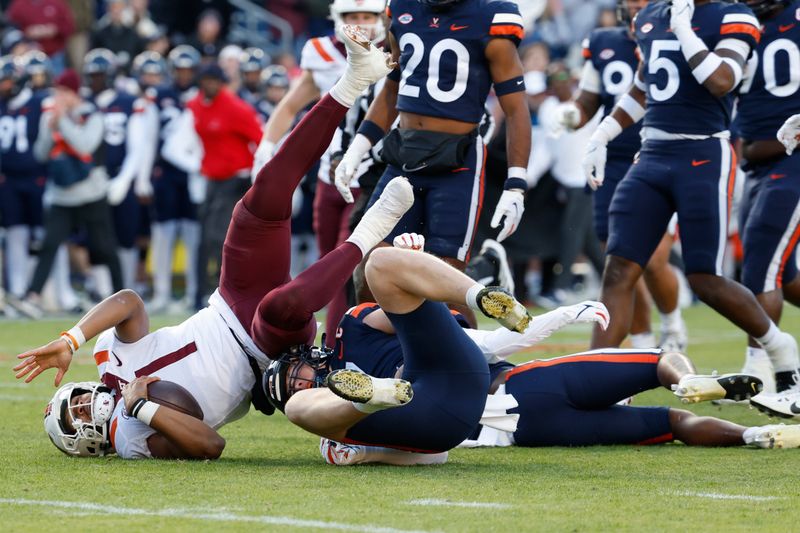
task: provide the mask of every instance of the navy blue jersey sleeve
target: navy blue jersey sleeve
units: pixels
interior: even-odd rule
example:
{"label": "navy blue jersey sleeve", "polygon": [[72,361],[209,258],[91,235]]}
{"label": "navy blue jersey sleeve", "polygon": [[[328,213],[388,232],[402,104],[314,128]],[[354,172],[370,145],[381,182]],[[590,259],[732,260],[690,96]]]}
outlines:
{"label": "navy blue jersey sleeve", "polygon": [[737,39],[746,43],[751,50],[757,45],[761,37],[761,25],[751,10],[744,3],[727,4],[723,12],[719,30],[720,36],[720,40],[725,39]]}
{"label": "navy blue jersey sleeve", "polygon": [[516,3],[504,1],[495,1],[488,3],[491,19],[488,32],[490,38],[505,38],[511,40],[518,47],[524,35],[524,30],[523,21]]}

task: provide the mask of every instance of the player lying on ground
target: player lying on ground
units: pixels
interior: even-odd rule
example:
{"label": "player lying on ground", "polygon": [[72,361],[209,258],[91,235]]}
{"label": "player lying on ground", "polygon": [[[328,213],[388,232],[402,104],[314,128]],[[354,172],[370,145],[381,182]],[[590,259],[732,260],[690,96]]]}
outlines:
{"label": "player lying on ground", "polygon": [[[46,412],[45,428],[56,446],[69,455],[101,456],[115,449],[121,457],[214,458],[220,455],[225,443],[215,429],[246,414],[256,375],[269,364],[268,356],[278,356],[291,346],[312,342],[315,336],[316,324],[313,313],[322,308],[350,275],[365,253],[383,239],[414,201],[407,181],[398,178],[387,190],[387,194],[366,214],[349,239],[294,280],[289,279],[291,199],[294,189],[328,145],[337,126],[359,93],[390,70],[386,56],[350,27],[348,66],[342,78],[293,131],[275,157],[262,169],[250,190],[236,206],[224,245],[220,287],[209,299],[209,306],[179,325],[149,333],[149,321],[141,300],[133,291],[122,291],[96,306],[71,330],[45,346],[20,355],[22,362],[13,369],[28,383],[48,368],[56,368],[55,386],[59,386],[76,350],[89,339],[100,334],[94,353],[102,382],[68,384],[58,389]],[[179,411],[147,401],[146,385],[156,377],[182,385],[195,397],[205,415],[202,422]]]}
{"label": "player lying on ground", "polygon": [[[445,304],[465,304],[497,319],[509,329],[525,330],[530,319],[524,307],[508,293],[495,288],[485,288],[435,256],[404,250],[380,249],[373,252],[366,266],[367,282],[383,308],[382,327],[395,333],[405,364],[399,376],[413,387],[413,402],[400,406],[380,399],[394,394],[396,367],[384,369],[380,379],[373,378],[350,365],[330,373],[325,380],[328,388],[309,388],[320,385],[325,374],[318,374],[313,368],[322,369],[320,357],[299,357],[291,354],[271,364],[265,376],[266,391],[276,407],[284,411],[292,422],[308,431],[327,438],[431,453],[444,452],[467,438],[480,420],[490,385],[488,365],[480,349],[457,323]],[[340,356],[349,351],[349,340],[339,338]]]}

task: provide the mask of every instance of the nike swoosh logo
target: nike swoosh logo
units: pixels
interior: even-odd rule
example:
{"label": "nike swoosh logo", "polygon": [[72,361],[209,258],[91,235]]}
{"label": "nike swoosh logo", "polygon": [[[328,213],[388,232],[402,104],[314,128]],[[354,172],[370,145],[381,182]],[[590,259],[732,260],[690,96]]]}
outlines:
{"label": "nike swoosh logo", "polygon": [[402,167],[403,171],[408,172],[415,172],[427,167],[427,163],[423,163],[423,164],[417,167],[413,168],[408,168],[406,164],[403,164]]}
{"label": "nike swoosh logo", "polygon": [[775,180],[780,179],[786,177],[786,174],[771,174],[770,177],[770,179]]}
{"label": "nike swoosh logo", "polygon": [[791,24],[785,25],[780,25],[778,29],[780,33],[783,33],[790,30],[796,26],[796,22]]}
{"label": "nike swoosh logo", "polygon": [[116,362],[117,366],[122,366],[122,363],[118,356],[112,351],[111,352],[117,363]]}
{"label": "nike swoosh logo", "polygon": [[454,25],[456,24],[451,24],[450,29],[452,31],[457,31],[468,28],[469,27],[468,25],[460,26]]}
{"label": "nike swoosh logo", "polygon": [[710,162],[710,160],[703,160],[699,161],[695,160],[692,160],[692,166],[695,167],[700,166],[706,164]]}
{"label": "nike swoosh logo", "polygon": [[588,309],[592,308],[593,306],[585,304],[583,309],[576,315],[576,319],[580,317],[582,313]]}
{"label": "nike swoosh logo", "polygon": [[798,406],[798,402],[794,402],[790,407],[791,412],[795,414],[800,414],[800,406]]}
{"label": "nike swoosh logo", "polygon": [[518,85],[520,85],[524,83],[524,80],[520,80],[515,83]]}

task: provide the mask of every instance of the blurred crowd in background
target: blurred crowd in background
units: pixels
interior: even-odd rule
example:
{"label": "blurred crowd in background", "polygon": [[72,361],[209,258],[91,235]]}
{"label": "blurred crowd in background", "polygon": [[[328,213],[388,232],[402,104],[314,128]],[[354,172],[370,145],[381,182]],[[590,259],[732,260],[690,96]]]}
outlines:
{"label": "blurred crowd in background", "polygon": [[[249,185],[249,171],[264,123],[300,73],[299,52],[309,38],[333,34],[328,1],[319,0],[0,0],[0,76],[0,221],[2,225],[4,309],[6,316],[38,316],[44,311],[80,312],[113,290],[129,286],[143,294],[152,311],[180,312],[202,306],[214,286],[226,224],[222,205],[240,198]],[[551,110],[574,95],[582,63],[581,42],[596,26],[617,26],[613,0],[520,0],[527,33],[520,48],[534,133],[525,216],[519,230],[505,242],[520,298],[546,306],[560,305],[595,290],[604,257],[591,225],[591,200],[579,162],[593,125],[560,138],[551,135]],[[315,260],[317,254],[311,218],[317,171],[313,168],[295,198],[293,268],[294,275]],[[488,102],[497,123],[489,148],[485,205],[495,205],[506,176],[505,136],[502,113],[494,99]],[[226,131],[211,134],[195,124],[207,150],[200,168],[186,139],[183,109],[194,107],[213,125],[218,118]],[[494,236],[484,214],[475,246]],[[82,193],[65,195],[63,190],[79,180]],[[202,99],[216,99],[213,108],[199,106]],[[47,131],[30,140],[30,131],[40,127]]]}

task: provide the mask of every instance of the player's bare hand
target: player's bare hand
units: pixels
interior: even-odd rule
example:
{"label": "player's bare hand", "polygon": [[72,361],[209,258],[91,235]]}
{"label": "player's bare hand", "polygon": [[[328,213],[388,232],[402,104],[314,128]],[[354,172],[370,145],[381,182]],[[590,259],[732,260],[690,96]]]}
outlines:
{"label": "player's bare hand", "polygon": [[416,233],[404,233],[397,236],[393,239],[393,246],[397,248],[419,251],[424,251],[425,240],[424,236]]}
{"label": "player's bare hand", "polygon": [[787,119],[777,133],[777,138],[785,147],[787,155],[791,155],[800,142],[800,114],[796,114]]}
{"label": "player's bare hand", "polygon": [[489,226],[495,228],[499,227],[502,219],[503,226],[497,237],[496,241],[501,242],[515,232],[519,225],[524,212],[524,191],[517,189],[504,190],[499,200]]}
{"label": "player's bare hand", "polygon": [[68,344],[62,337],[38,348],[18,355],[17,358],[23,360],[12,369],[16,372],[15,377],[18,379],[25,378],[25,383],[29,383],[44,371],[54,367],[57,371],[54,382],[54,386],[59,386],[62,380],[64,375],[69,368],[72,358],[72,352]]}
{"label": "player's bare hand", "polygon": [[610,315],[606,307],[602,302],[588,300],[580,303],[562,308],[569,319],[570,323],[597,323],[605,331],[610,323]]}
{"label": "player's bare hand", "polygon": [[147,399],[147,388],[149,384],[160,380],[160,378],[155,376],[140,376],[126,384],[120,389],[125,403],[126,410],[130,410],[134,403],[141,398]]}

